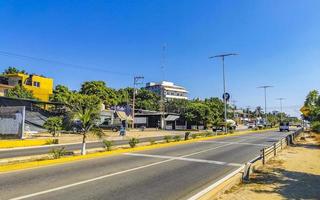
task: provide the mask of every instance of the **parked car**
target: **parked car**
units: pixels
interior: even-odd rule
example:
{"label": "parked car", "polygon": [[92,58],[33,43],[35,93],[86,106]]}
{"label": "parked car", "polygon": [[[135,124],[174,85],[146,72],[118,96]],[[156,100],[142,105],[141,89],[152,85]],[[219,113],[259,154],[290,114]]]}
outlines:
{"label": "parked car", "polygon": [[280,132],[287,131],[291,130],[289,128],[289,122],[280,122],[280,127],[279,128]]}
{"label": "parked car", "polygon": [[110,123],[109,121],[105,121],[98,126],[103,129],[112,130],[114,132],[118,132],[120,129],[122,125],[120,124],[110,124]]}
{"label": "parked car", "polygon": [[[223,122],[218,124],[217,125],[212,127],[212,129],[214,132],[217,131],[221,131],[225,130],[225,123]],[[230,119],[227,119],[227,123],[229,124],[229,130],[236,130],[237,125],[235,121]]]}

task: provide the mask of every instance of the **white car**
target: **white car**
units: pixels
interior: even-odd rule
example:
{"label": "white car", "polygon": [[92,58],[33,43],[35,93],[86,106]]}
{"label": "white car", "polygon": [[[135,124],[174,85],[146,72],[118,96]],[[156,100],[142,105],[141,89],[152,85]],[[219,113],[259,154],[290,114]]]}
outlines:
{"label": "white car", "polygon": [[290,131],[289,126],[289,122],[280,122],[280,127],[279,128],[280,132],[286,131]]}

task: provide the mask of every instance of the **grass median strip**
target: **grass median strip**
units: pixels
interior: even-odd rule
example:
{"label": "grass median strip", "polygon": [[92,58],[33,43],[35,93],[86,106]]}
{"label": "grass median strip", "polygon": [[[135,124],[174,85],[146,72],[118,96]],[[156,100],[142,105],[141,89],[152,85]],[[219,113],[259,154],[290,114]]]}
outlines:
{"label": "grass median strip", "polygon": [[76,161],[101,157],[118,155],[120,154],[132,152],[142,151],[172,146],[185,144],[192,143],[199,141],[214,139],[227,137],[253,133],[266,132],[264,131],[276,130],[274,129],[263,129],[265,130],[251,131],[245,131],[226,135],[222,135],[205,137],[187,140],[185,141],[181,141],[166,143],[161,143],[150,145],[143,146],[139,146],[134,148],[128,148],[118,149],[110,151],[98,152],[89,154],[82,156],[78,155],[74,156],[63,157],[58,159],[43,160],[20,163],[9,164],[0,166],[0,172],[6,172],[24,169],[36,168],[37,167],[47,166],[66,163]]}

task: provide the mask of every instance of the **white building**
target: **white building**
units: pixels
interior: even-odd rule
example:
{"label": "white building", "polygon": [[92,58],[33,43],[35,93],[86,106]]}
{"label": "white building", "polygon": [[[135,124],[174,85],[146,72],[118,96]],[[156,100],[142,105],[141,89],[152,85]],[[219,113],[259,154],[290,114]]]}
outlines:
{"label": "white building", "polygon": [[163,94],[165,99],[188,99],[187,94],[188,96],[188,92],[184,87],[173,84],[175,83],[165,81],[159,82],[161,83],[150,82],[146,84],[146,89],[156,93],[160,95]]}

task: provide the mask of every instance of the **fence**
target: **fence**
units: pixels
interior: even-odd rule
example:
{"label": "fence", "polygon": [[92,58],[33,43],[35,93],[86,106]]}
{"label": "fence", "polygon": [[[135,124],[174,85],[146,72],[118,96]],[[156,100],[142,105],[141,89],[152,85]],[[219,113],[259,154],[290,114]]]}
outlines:
{"label": "fence", "polygon": [[295,132],[288,135],[272,145],[268,147],[263,148],[261,151],[261,155],[255,158],[246,164],[244,170],[243,176],[243,180],[248,180],[249,178],[250,172],[251,174],[252,165],[257,165],[257,162],[261,160],[263,165],[271,158],[276,156],[278,152],[279,152],[286,147],[292,144],[294,144],[295,139],[303,132],[303,129],[300,129],[296,131]]}

